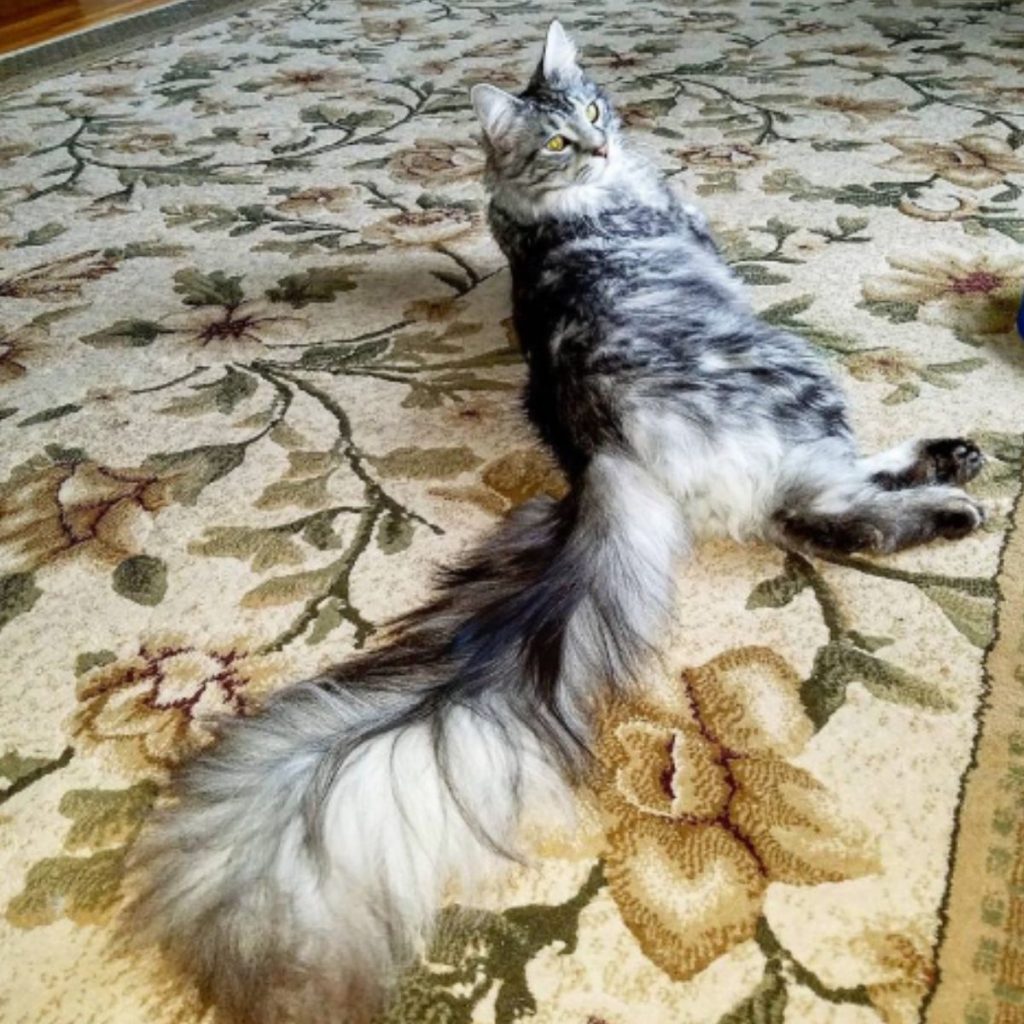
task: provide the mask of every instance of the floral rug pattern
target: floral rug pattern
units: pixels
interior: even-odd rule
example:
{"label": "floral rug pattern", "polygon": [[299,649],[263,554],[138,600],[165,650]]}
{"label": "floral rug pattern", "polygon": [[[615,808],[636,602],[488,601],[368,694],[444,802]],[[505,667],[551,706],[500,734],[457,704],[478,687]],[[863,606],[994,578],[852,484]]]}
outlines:
{"label": "floral rug pattern", "polygon": [[516,88],[532,68],[546,22],[557,12],[581,41],[586,66],[613,91],[637,143],[709,212],[725,252],[765,318],[810,337],[846,385],[866,449],[882,448],[911,436],[974,435],[991,457],[973,488],[992,512],[979,536],[887,558],[816,562],[764,548],[709,543],[680,577],[680,615],[642,697],[605,709],[599,763],[573,836],[535,832],[539,863],[447,909],[425,961],[410,971],[385,1016],[387,1023],[690,1024],[1009,1024],[1020,1019],[1024,820],[1016,803],[1021,635],[1024,346],[1012,329],[1024,282],[1024,18],[1011,2],[697,2],[582,0],[554,11],[536,0],[275,0],[117,55],[89,58],[56,79],[0,85],[0,1016],[14,1024],[199,1020],[188,992],[165,992],[108,952],[127,850],[174,766],[206,742],[210,713],[249,714],[269,691],[343,656],[427,593],[430,574],[519,501],[563,487],[516,410],[523,369],[509,326],[509,277],[484,225],[481,161],[466,90],[479,80]]}

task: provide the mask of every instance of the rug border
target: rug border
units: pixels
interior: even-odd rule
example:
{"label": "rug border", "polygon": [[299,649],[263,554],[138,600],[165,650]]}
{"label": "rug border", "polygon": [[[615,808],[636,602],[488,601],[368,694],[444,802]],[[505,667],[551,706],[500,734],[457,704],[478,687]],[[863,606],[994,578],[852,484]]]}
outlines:
{"label": "rug border", "polygon": [[[942,900],[938,909],[938,927],[934,947],[935,981],[923,998],[918,1013],[918,1024],[946,1024],[946,1018],[936,1016],[936,1006],[945,1013],[952,1004],[964,1008],[957,998],[966,993],[957,990],[957,980],[950,978],[946,963],[956,937],[954,928],[963,926],[953,919],[953,905],[959,880],[968,872],[964,862],[965,817],[974,812],[979,800],[972,794],[979,772],[985,767],[992,768],[993,757],[988,753],[994,703],[1002,704],[1006,694],[995,695],[995,658],[1005,644],[1020,636],[1020,628],[1006,621],[1008,615],[1021,611],[1021,602],[1000,588],[997,593],[993,635],[982,660],[982,688],[974,714],[976,726],[969,762],[960,778],[956,810],[947,855],[947,873]],[[998,565],[994,579],[1012,586],[1013,579],[1005,579],[1013,571],[1009,559],[1011,548],[1015,551],[1024,545],[1024,478],[1022,478],[1008,515],[1009,525],[999,552]]]}
{"label": "rug border", "polygon": [[45,80],[69,73],[90,62],[126,52],[236,13],[269,4],[276,0],[174,0],[166,5],[126,15],[109,22],[89,27],[57,39],[37,44],[0,56],[0,97],[4,97]]}

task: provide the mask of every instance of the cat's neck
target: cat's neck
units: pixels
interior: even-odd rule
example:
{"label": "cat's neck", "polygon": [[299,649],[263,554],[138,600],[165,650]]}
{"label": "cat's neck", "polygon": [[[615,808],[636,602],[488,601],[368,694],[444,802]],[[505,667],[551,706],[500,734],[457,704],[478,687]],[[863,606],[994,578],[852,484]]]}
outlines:
{"label": "cat's neck", "polygon": [[491,206],[511,221],[525,228],[549,224],[554,221],[572,221],[592,219],[617,208],[639,205],[656,209],[667,209],[672,200],[658,173],[646,161],[632,153],[621,152],[614,163],[598,182],[581,184],[536,195],[499,181],[491,183]]}
{"label": "cat's neck", "polygon": [[551,256],[561,252],[565,246],[615,247],[679,235],[685,229],[686,219],[681,207],[665,186],[655,203],[645,203],[627,189],[611,196],[601,207],[592,212],[524,219],[492,199],[489,214],[492,233],[508,259],[514,274],[524,279],[532,279],[545,271]]}

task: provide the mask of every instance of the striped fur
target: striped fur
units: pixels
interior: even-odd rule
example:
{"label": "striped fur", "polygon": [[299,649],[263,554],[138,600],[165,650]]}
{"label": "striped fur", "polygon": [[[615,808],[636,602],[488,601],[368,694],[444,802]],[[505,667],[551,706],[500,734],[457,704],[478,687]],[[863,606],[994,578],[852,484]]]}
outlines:
{"label": "striped fur", "polygon": [[[218,1019],[236,1024],[361,1024],[379,1006],[398,971],[421,948],[449,885],[466,886],[519,852],[516,833],[524,805],[571,813],[571,786],[586,765],[594,707],[605,695],[635,682],[672,613],[674,565],[695,538],[710,532],[765,538],[803,550],[887,551],[940,536],[957,537],[979,526],[983,511],[960,488],[982,465],[977,447],[962,438],[910,443],[883,455],[861,458],[849,427],[843,394],[805,341],[757,320],[718,254],[705,221],[629,151],[608,98],[577,66],[574,48],[556,21],[534,77],[520,97],[481,85],[472,96],[485,133],[493,234],[510,260],[516,326],[529,367],[525,411],[566,471],[572,489],[563,501],[537,500],[520,508],[441,579],[434,601],[395,625],[384,645],[275,696],[258,717],[227,723],[218,742],[177,777],[174,802],[158,816],[134,851],[135,895],[125,918],[129,933],[159,945],[217,1009]],[[545,145],[557,133],[567,145]]]}

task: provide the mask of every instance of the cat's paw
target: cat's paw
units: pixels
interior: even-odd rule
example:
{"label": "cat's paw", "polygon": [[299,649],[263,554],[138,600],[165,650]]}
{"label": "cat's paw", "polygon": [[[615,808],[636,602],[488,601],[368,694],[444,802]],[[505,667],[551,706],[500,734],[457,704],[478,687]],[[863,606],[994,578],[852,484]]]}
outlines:
{"label": "cat's paw", "polygon": [[950,499],[934,511],[933,524],[936,536],[948,539],[957,539],[967,536],[983,525],[986,519],[986,513],[982,506],[966,495],[958,495]]}
{"label": "cat's paw", "polygon": [[920,456],[928,461],[931,479],[937,483],[963,485],[976,477],[985,464],[985,456],[976,443],[966,438],[940,438],[923,442]]}

